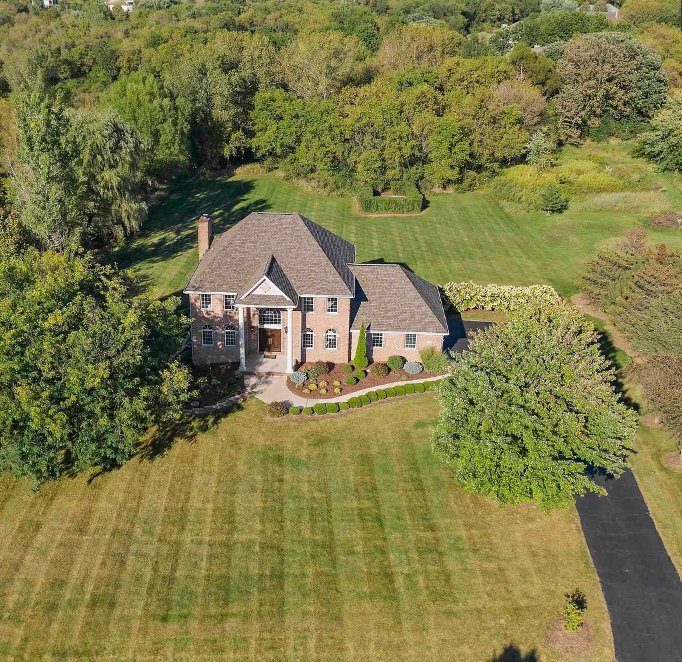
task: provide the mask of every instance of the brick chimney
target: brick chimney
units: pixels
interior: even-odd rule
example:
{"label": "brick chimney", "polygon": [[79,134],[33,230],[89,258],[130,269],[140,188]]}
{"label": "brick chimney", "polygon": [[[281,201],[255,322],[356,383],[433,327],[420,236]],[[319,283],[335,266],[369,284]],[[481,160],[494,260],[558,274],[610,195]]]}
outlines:
{"label": "brick chimney", "polygon": [[199,260],[201,260],[211,244],[212,238],[212,221],[211,217],[203,213],[197,221],[198,234],[198,238]]}

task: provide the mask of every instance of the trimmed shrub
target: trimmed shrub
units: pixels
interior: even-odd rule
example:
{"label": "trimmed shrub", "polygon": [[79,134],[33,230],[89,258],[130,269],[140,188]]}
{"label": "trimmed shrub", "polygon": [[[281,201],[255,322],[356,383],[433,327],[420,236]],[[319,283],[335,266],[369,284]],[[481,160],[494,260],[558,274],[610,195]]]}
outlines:
{"label": "trimmed shrub", "polygon": [[310,379],[316,379],[320,376],[328,374],[329,370],[329,366],[326,362],[318,361],[303,369],[308,375]]}
{"label": "trimmed shrub", "polygon": [[321,395],[325,395],[327,392],[328,391],[324,388],[321,388],[319,391],[319,392]]}
{"label": "trimmed shrub", "polygon": [[398,386],[396,387],[395,388],[396,396],[404,396],[406,393],[405,387],[403,386]]}
{"label": "trimmed shrub", "polygon": [[315,389],[316,391],[318,387],[316,383],[312,383],[308,385],[308,389],[314,391]]}
{"label": "trimmed shrub", "polygon": [[561,298],[551,286],[543,285],[534,285],[526,287],[521,287],[501,285],[481,285],[471,282],[449,282],[443,288],[444,298],[458,311],[474,309],[495,310],[510,312],[527,307],[532,304],[553,306],[560,302]]}
{"label": "trimmed shrub", "polygon": [[378,396],[376,392],[377,391],[372,391],[367,394],[368,397],[371,402],[375,402],[378,400]]}
{"label": "trimmed shrub", "polygon": [[414,392],[417,393],[424,393],[425,391],[425,387],[423,383],[419,383],[414,385]]}
{"label": "trimmed shrub", "polygon": [[390,370],[389,366],[385,363],[378,362],[380,363],[375,363],[370,367],[370,371],[371,375],[378,378],[382,378],[388,376]]}
{"label": "trimmed shrub", "polygon": [[406,384],[404,388],[407,395],[413,394],[415,392],[415,388],[413,384]]}
{"label": "trimmed shrub", "polygon": [[271,402],[267,407],[267,412],[269,417],[276,418],[284,416],[289,412],[286,405],[282,402]]}
{"label": "trimmed shrub", "polygon": [[290,377],[291,382],[295,384],[301,384],[305,382],[308,378],[307,373],[300,371],[296,371],[291,374]]}
{"label": "trimmed shrub", "polygon": [[355,377],[351,376],[347,376],[345,379],[345,384],[349,386],[353,386],[357,383],[357,379]]}
{"label": "trimmed shrub", "polygon": [[404,357],[397,355],[393,355],[388,357],[387,364],[388,367],[393,370],[397,370],[402,369],[405,363]]}
{"label": "trimmed shrub", "polygon": [[366,376],[366,372],[362,370],[356,370],[353,374],[356,379],[359,380],[364,379]]}
{"label": "trimmed shrub", "polygon": [[362,403],[359,397],[351,397],[348,402],[351,408],[357,408],[362,407]]}
{"label": "trimmed shrub", "polygon": [[394,387],[389,387],[385,389],[387,396],[388,397],[395,397],[396,395],[396,388]]}
{"label": "trimmed shrub", "polygon": [[313,408],[309,407],[304,407],[302,413],[305,415],[312,415],[314,412]]}
{"label": "trimmed shrub", "polygon": [[441,379],[439,379],[434,382],[436,389],[440,386],[443,380]]}
{"label": "trimmed shrub", "polygon": [[441,373],[448,372],[450,368],[450,361],[447,355],[433,347],[426,347],[420,351],[420,359],[425,371],[431,373]]}
{"label": "trimmed shrub", "polygon": [[326,414],[327,410],[326,409],[326,405],[322,403],[316,403],[313,408],[315,413],[319,415],[321,415]]}
{"label": "trimmed shrub", "polygon": [[341,385],[341,382],[337,380],[335,380],[331,383],[334,384],[332,385],[336,387]]}
{"label": "trimmed shrub", "polygon": [[335,394],[340,394],[342,391],[343,390],[339,387],[337,387],[333,389]]}
{"label": "trimmed shrub", "polygon": [[366,332],[364,322],[360,329],[358,341],[353,361],[353,364],[356,370],[362,370],[368,366],[366,343]]}
{"label": "trimmed shrub", "polygon": [[425,391],[431,391],[435,390],[435,383],[432,381],[427,381],[422,383],[423,386]]}
{"label": "trimmed shrub", "polygon": [[304,384],[300,383],[297,383],[293,386],[295,386],[295,388],[299,389],[304,387]]}
{"label": "trimmed shrub", "polygon": [[322,387],[326,387],[328,384],[328,382],[323,380],[319,381],[319,386]]}
{"label": "trimmed shrub", "polygon": [[300,409],[299,407],[293,406],[289,408],[289,414],[293,416],[299,415],[301,410]]}
{"label": "trimmed shrub", "polygon": [[352,373],[354,369],[352,365],[348,364],[347,364],[343,366],[343,372],[346,373]]}
{"label": "trimmed shrub", "polygon": [[326,410],[328,414],[338,413],[339,409],[339,408],[338,404],[334,403],[329,403],[327,404],[326,405]]}
{"label": "trimmed shrub", "polygon": [[405,363],[404,368],[405,372],[413,375],[420,374],[423,370],[423,365],[418,362],[409,361]]}
{"label": "trimmed shrub", "polygon": [[387,395],[385,390],[381,389],[378,389],[376,392],[379,400],[381,400],[386,399]]}
{"label": "trimmed shrub", "polygon": [[348,402],[343,402],[339,403],[339,409],[342,410],[347,410],[351,407],[350,406]]}
{"label": "trimmed shrub", "polygon": [[371,402],[369,397],[365,394],[360,396],[360,401],[361,401],[363,405],[369,405]]}
{"label": "trimmed shrub", "polygon": [[417,213],[422,210],[424,197],[413,182],[397,181],[391,183],[390,189],[392,196],[379,196],[371,186],[364,186],[358,189],[357,198],[361,211],[368,213]]}
{"label": "trimmed shrub", "polygon": [[301,391],[305,394],[309,394],[310,393],[310,389],[306,388]]}

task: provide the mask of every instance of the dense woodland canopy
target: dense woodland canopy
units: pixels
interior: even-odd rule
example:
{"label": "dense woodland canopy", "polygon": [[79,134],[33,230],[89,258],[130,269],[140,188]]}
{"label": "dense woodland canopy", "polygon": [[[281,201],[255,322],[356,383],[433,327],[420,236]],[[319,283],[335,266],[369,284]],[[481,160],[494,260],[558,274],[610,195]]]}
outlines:
{"label": "dense woodland canopy", "polygon": [[[175,179],[221,171],[251,161],[326,191],[346,193],[370,186],[380,190],[399,179],[415,183],[423,190],[468,190],[485,185],[500,198],[530,210],[562,211],[574,176],[556,167],[554,153],[559,145],[612,136],[637,140],[639,151],[665,170],[680,169],[682,58],[679,5],[669,0],[626,0],[619,23],[607,21],[604,1],[580,7],[572,0],[372,0],[368,2],[279,0],[138,0],[132,13],[109,9],[102,0],[64,0],[45,10],[37,0],[2,0],[0,8],[0,335],[7,340],[0,357],[0,388],[4,398],[0,420],[0,466],[38,482],[58,476],[65,466],[117,465],[132,452],[136,435],[187,400],[190,389],[188,371],[171,358],[185,322],[173,297],[159,306],[134,298],[135,283],[108,265],[111,252],[145,223],[150,196]],[[66,360],[45,350],[45,342],[98,358],[90,375],[87,360],[70,363],[71,383],[55,368]],[[95,395],[102,424],[100,446],[80,431],[90,418]],[[39,427],[54,416],[59,428],[47,449]],[[88,313],[88,340],[79,336],[80,316]],[[581,178],[599,183],[611,177],[582,172]],[[31,318],[44,333],[38,340],[28,331]],[[36,368],[22,356],[43,357]],[[125,360],[111,348],[129,347]],[[538,174],[548,182],[544,188],[533,185]],[[75,382],[87,384],[87,389],[70,391]],[[16,308],[25,299],[33,308]]]}

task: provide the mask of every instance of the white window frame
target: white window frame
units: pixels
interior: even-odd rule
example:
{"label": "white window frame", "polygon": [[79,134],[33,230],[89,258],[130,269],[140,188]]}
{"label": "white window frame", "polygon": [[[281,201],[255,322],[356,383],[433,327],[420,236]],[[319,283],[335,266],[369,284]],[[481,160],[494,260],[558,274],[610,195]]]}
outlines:
{"label": "white window frame", "polygon": [[[409,349],[413,350],[417,348],[417,334],[415,333],[405,333],[404,340],[404,349]],[[414,340],[412,345],[412,343],[408,344],[408,337],[413,338]]]}
{"label": "white window frame", "polygon": [[328,297],[326,304],[326,310],[327,314],[338,314],[338,297]]}
{"label": "white window frame", "polygon": [[[314,313],[314,297],[309,297],[301,297],[301,311],[309,314]],[[310,310],[307,309],[307,304],[310,304]]]}
{"label": "white window frame", "polygon": [[[202,346],[214,346],[214,330],[212,325],[207,324],[203,324],[201,331],[201,342]],[[210,334],[210,342],[206,342],[207,335],[205,334]]]}
{"label": "white window frame", "polygon": [[[200,302],[201,310],[212,310],[212,295],[203,293],[200,296]],[[206,299],[208,302],[206,305]]]}
{"label": "white window frame", "polygon": [[[226,347],[236,347],[238,340],[238,328],[234,325],[229,325],[225,328],[224,335],[224,342]],[[228,333],[234,334],[234,341],[230,342],[228,339]]]}
{"label": "white window frame", "polygon": [[[371,349],[383,349],[384,345],[383,340],[383,332],[371,332],[369,333],[371,340]],[[376,343],[377,337],[380,342]]]}
{"label": "white window frame", "polygon": [[[314,349],[314,331],[307,327],[302,331],[301,337],[302,349],[307,350]],[[306,340],[309,335],[310,341],[310,346],[306,346]]]}
{"label": "white window frame", "polygon": [[[338,339],[339,335],[335,329],[328,329],[325,333],[325,350],[338,350]],[[333,346],[330,346],[330,341],[333,341]]]}
{"label": "white window frame", "polygon": [[236,295],[232,294],[223,294],[223,300],[224,310],[226,311],[235,310],[235,305]]}
{"label": "white window frame", "polygon": [[281,328],[282,324],[282,319],[281,310],[276,308],[258,308],[258,325],[262,328]]}

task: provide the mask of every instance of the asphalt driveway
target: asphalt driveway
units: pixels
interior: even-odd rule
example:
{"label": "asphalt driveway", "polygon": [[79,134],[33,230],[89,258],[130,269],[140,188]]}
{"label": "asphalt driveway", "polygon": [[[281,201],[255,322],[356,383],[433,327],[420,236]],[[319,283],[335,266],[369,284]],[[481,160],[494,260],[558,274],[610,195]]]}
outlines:
{"label": "asphalt driveway", "polygon": [[596,482],[603,484],[609,493],[605,498],[589,493],[584,497],[577,499],[577,507],[588,546],[599,576],[611,619],[617,662],[680,662],[682,658],[682,583],[657,531],[633,474],[629,471],[616,480],[600,476],[595,477]]}

